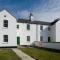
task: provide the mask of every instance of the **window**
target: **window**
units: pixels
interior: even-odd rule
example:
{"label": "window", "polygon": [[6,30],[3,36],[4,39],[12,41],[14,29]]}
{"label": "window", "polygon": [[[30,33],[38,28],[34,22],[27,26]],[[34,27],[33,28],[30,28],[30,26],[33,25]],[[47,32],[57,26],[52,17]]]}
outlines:
{"label": "window", "polygon": [[40,36],[40,41],[43,41],[43,36]]}
{"label": "window", "polygon": [[48,27],[48,31],[50,31],[50,27]]}
{"label": "window", "polygon": [[3,16],[6,17],[6,15]]}
{"label": "window", "polygon": [[27,36],[27,41],[30,41],[30,36]]}
{"label": "window", "polygon": [[19,29],[19,25],[17,25],[18,30]]}
{"label": "window", "polygon": [[4,20],[4,25],[2,26],[7,27],[8,27],[8,20]]}
{"label": "window", "polygon": [[48,38],[48,42],[51,42],[51,40],[49,36]]}
{"label": "window", "polygon": [[30,30],[30,24],[27,24],[27,30]]}
{"label": "window", "polygon": [[40,26],[40,30],[43,30],[43,26]]}
{"label": "window", "polygon": [[4,42],[8,42],[8,35],[4,35]]}

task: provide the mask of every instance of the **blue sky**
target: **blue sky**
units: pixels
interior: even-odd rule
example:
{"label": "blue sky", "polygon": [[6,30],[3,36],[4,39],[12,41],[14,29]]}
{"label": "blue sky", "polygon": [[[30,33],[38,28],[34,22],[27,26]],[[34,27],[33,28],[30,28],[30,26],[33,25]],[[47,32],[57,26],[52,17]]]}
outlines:
{"label": "blue sky", "polygon": [[21,10],[19,11],[24,10],[32,10],[33,6],[40,4],[40,2],[39,4],[40,0],[0,0],[0,9],[7,9],[12,10],[16,12],[17,10]]}
{"label": "blue sky", "polygon": [[0,0],[0,8],[5,8],[14,9],[12,10],[16,9],[17,11],[17,9],[21,10],[26,9],[31,10],[31,7],[32,9],[34,5],[36,5],[41,4],[41,0]]}
{"label": "blue sky", "polygon": [[43,20],[47,21],[51,21],[55,19],[56,18],[60,17],[59,14],[60,16],[60,0],[0,0],[0,10],[6,9],[10,11],[12,14],[18,18],[28,18],[29,13],[32,12],[36,20],[42,20],[45,21]]}
{"label": "blue sky", "polygon": [[39,4],[40,0],[0,0],[0,10],[5,9],[6,9],[10,11],[14,14],[18,12],[16,11],[20,11],[25,10],[31,11],[34,6]]}

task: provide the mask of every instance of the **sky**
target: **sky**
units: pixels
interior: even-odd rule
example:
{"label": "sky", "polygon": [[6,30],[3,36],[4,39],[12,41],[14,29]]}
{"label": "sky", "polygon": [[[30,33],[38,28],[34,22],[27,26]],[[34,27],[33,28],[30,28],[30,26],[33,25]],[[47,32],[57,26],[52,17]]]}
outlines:
{"label": "sky", "polygon": [[56,20],[54,19],[60,18],[60,0],[0,0],[0,10],[6,9],[7,10],[13,14],[11,15],[14,15],[17,19],[22,18],[28,19],[29,17],[30,11],[32,13],[34,18],[33,19],[33,20],[42,21],[46,21],[50,22]]}

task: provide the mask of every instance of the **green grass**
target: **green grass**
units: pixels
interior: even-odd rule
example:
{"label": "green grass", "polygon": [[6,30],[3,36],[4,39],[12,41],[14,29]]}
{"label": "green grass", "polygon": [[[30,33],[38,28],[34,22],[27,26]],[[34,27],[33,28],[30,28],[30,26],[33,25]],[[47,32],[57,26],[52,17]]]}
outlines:
{"label": "green grass", "polygon": [[60,60],[60,53],[51,51],[44,49],[32,48],[21,48],[21,50],[34,58],[38,60]]}
{"label": "green grass", "polygon": [[7,49],[3,48],[0,48],[0,60],[21,60],[11,49],[5,48]]}

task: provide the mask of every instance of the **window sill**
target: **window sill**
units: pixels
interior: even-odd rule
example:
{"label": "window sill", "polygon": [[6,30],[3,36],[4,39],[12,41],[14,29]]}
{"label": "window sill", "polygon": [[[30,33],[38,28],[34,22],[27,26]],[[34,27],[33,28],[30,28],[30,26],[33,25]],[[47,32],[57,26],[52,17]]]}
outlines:
{"label": "window sill", "polygon": [[1,44],[8,44],[8,42],[4,42]]}
{"label": "window sill", "polygon": [[3,29],[8,29],[8,27],[3,27]]}
{"label": "window sill", "polygon": [[29,42],[31,41],[26,41]]}

